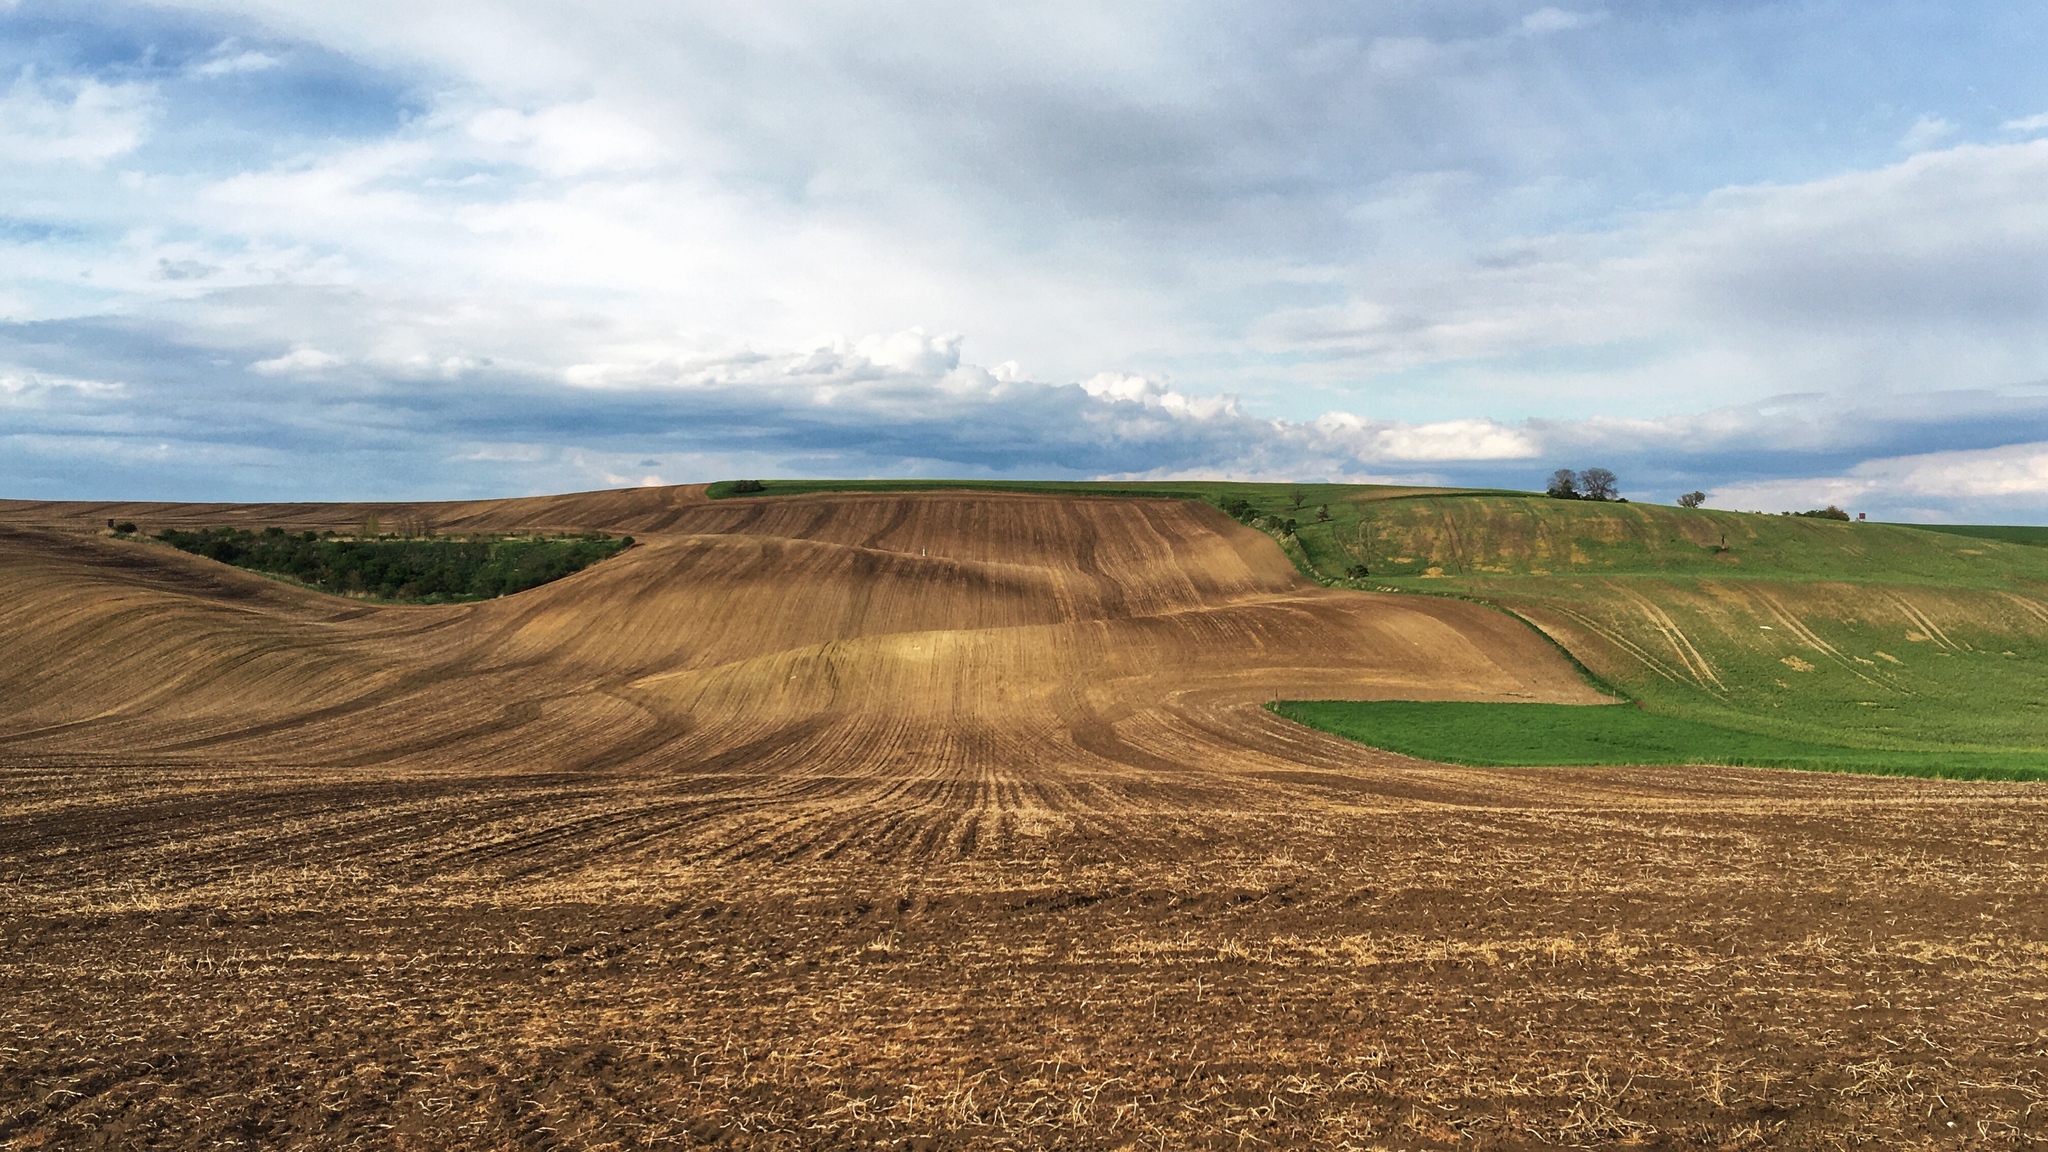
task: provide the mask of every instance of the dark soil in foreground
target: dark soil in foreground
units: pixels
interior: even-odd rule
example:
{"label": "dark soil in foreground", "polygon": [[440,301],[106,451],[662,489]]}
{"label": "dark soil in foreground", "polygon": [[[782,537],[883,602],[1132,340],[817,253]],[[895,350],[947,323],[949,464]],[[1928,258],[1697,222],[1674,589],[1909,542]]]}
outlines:
{"label": "dark soil in foreground", "polygon": [[1757,771],[1502,771],[1495,802],[1473,796],[1490,774],[1461,770],[1452,790],[1393,760],[1362,777],[1250,782],[1229,802],[1103,791],[1097,809],[1005,814],[1000,791],[968,779],[907,791],[746,777],[356,778],[133,766],[13,767],[4,792],[36,815],[9,818],[0,935],[0,1147],[48,1147],[1261,1147],[2022,1147],[2048,1140],[2047,802],[2026,786],[1868,780]]}

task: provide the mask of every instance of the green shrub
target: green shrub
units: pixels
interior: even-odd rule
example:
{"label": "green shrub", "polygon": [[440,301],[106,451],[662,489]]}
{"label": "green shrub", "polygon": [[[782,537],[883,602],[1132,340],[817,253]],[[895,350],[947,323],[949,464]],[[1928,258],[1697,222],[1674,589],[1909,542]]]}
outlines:
{"label": "green shrub", "polygon": [[1841,521],[1848,521],[1852,518],[1847,512],[1832,504],[1831,504],[1824,508],[1792,513],[1797,516],[1827,519]]}
{"label": "green shrub", "polygon": [[309,531],[294,535],[274,526],[260,532],[226,527],[193,531],[165,530],[157,538],[187,552],[248,569],[288,577],[324,591],[412,602],[450,602],[486,599],[528,589],[564,577],[626,549],[632,542],[594,533],[555,537],[476,539],[344,539]]}

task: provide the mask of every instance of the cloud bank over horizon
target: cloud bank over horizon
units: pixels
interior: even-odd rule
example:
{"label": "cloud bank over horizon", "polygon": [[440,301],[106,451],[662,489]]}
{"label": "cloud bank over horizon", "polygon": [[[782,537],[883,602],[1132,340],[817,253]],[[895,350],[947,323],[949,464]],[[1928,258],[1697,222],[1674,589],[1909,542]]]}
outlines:
{"label": "cloud bank over horizon", "polygon": [[1375,6],[1033,8],[621,5],[602,22],[565,3],[470,0],[423,11],[378,0],[329,10],[262,0],[80,5],[23,1],[0,12],[0,496],[48,498],[451,498],[755,474],[1323,479],[1536,487],[1554,467],[1610,466],[1635,499],[1706,489],[1710,506],[1776,510],[1837,502],[1883,518],[2048,521],[2048,80],[2035,66],[2048,16],[1894,4],[1851,17],[1822,4],[1620,10],[1483,3]]}

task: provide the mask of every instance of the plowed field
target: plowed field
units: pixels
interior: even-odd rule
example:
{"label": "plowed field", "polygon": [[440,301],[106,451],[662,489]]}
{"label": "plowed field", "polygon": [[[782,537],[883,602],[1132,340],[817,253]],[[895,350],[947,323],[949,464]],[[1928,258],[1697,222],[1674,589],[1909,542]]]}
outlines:
{"label": "plowed field", "polygon": [[[1314,589],[1265,537],[1193,502],[934,493],[707,501],[690,489],[412,507],[0,504],[0,1147],[1074,1147],[2019,1146],[2048,1140],[2048,794],[2035,787],[1706,769],[1473,770],[1409,761],[1290,725],[1258,707],[1274,697],[1599,701],[1548,642],[1514,619],[1456,600]],[[327,597],[150,544],[103,538],[103,522],[350,529],[370,511],[451,531],[596,530],[634,534],[633,550],[554,584],[484,604],[389,607]]]}

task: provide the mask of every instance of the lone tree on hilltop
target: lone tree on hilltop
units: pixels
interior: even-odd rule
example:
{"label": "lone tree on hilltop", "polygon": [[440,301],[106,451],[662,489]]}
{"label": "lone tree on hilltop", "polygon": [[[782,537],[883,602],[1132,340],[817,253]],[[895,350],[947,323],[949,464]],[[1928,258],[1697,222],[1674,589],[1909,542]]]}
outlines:
{"label": "lone tree on hilltop", "polygon": [[1618,499],[1618,478],[1608,469],[1595,467],[1583,470],[1579,475],[1579,487],[1582,499],[1597,501],[1612,501]]}
{"label": "lone tree on hilltop", "polygon": [[1700,507],[1706,498],[1704,492],[1695,490],[1681,495],[1677,498],[1677,502],[1680,507],[1691,509]]}
{"label": "lone tree on hilltop", "polygon": [[1579,477],[1572,469],[1560,468],[1551,477],[1546,492],[1549,497],[1561,499],[1580,499]]}

